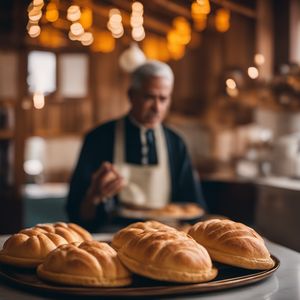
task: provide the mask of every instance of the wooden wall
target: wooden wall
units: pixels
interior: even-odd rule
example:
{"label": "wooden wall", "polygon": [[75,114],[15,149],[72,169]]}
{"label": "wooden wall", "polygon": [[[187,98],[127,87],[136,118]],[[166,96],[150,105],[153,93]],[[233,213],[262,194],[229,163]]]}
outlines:
{"label": "wooden wall", "polygon": [[[186,55],[181,60],[169,62],[175,74],[175,84],[173,96],[172,110],[180,113],[197,115],[201,114],[208,105],[213,105],[215,98],[219,95],[220,91],[221,80],[225,71],[230,68],[234,67],[238,67],[246,73],[247,68],[253,64],[253,59],[255,52],[255,21],[256,20],[232,13],[232,27],[227,33],[218,33],[210,29],[206,32],[199,34],[201,41],[200,45],[196,48],[187,48]],[[119,69],[118,58],[126,46],[119,42],[117,48],[113,53],[107,54],[93,54],[91,57],[93,63],[91,88],[94,99],[95,111],[95,122],[101,122],[122,115],[128,110],[127,94],[127,88],[129,80],[128,75]]]}

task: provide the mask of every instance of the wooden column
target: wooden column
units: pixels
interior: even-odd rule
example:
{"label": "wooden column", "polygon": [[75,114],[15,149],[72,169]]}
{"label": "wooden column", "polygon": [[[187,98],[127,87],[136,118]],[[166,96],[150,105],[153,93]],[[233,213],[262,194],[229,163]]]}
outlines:
{"label": "wooden column", "polygon": [[274,49],[273,51],[274,44],[274,40],[273,17],[273,6],[271,0],[266,0],[262,1],[257,1],[257,12],[256,35],[256,49],[257,53],[263,54],[265,58],[265,62],[260,68],[260,78],[265,80],[269,80],[273,77],[274,63]]}

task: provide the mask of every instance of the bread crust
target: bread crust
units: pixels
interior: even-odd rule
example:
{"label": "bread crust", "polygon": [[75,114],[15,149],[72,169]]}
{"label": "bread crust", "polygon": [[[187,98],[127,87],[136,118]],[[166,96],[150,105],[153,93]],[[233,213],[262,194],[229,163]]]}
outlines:
{"label": "bread crust", "polygon": [[270,254],[264,243],[263,238],[255,231],[251,228],[243,224],[228,220],[211,219],[203,222],[199,222],[190,228],[188,234],[194,238],[197,242],[205,247],[213,260],[234,266],[250,269],[259,269],[263,270],[272,268],[274,266],[274,262],[270,255]]}
{"label": "bread crust", "polygon": [[128,269],[137,274],[154,279],[159,280],[175,282],[188,283],[204,282],[214,279],[217,275],[217,269],[213,268],[211,260],[205,248],[198,244],[183,232],[180,232],[173,228],[164,225],[157,228],[149,227],[150,224],[144,224],[145,229],[133,227],[135,226],[142,227],[140,223],[124,229],[118,233],[113,246],[117,244],[118,254],[121,260]]}
{"label": "bread crust", "polygon": [[6,264],[21,267],[33,268],[40,264],[49,253],[60,245],[75,242],[80,242],[84,240],[91,240],[92,236],[86,230],[75,224],[59,222],[57,223],[38,224],[34,227],[21,230],[20,232],[12,235],[6,240],[0,253],[0,262]]}
{"label": "bread crust", "polygon": [[168,230],[173,231],[177,231],[176,229],[170,226],[161,223],[157,221],[154,221],[150,220],[152,221],[141,222],[137,222],[133,223],[126,227],[118,231],[114,236],[112,242],[112,246],[116,249],[120,249],[122,245],[123,245],[134,237],[137,236],[145,231],[153,230],[154,231],[161,230],[163,231]]}
{"label": "bread crust", "polygon": [[60,246],[55,250],[50,253],[42,264],[37,267],[37,274],[41,279],[52,282],[66,285],[77,286],[104,287],[113,287],[129,285],[132,281],[131,274],[124,266],[121,262],[115,250],[106,243],[94,241],[88,241],[80,243],[64,245]]}

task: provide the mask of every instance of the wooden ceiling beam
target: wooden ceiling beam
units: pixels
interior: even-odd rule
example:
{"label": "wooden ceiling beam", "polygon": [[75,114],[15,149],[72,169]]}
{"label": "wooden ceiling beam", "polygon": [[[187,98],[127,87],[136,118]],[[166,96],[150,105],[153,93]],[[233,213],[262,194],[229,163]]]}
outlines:
{"label": "wooden ceiling beam", "polygon": [[163,0],[152,0],[152,2],[159,6],[164,8],[173,13],[177,15],[175,16],[180,16],[184,17],[188,19],[191,19],[191,10],[182,5],[180,5],[171,1],[167,0],[161,1]]}
{"label": "wooden ceiling beam", "polygon": [[[233,2],[234,1],[226,0],[210,0],[210,2],[228,9],[232,11],[251,18],[256,18],[257,16],[256,10]],[[190,8],[191,7],[187,8],[187,5],[181,5],[169,0],[152,0],[155,4],[168,10],[168,11],[180,16],[182,16],[186,18],[191,19],[191,13]],[[191,3],[187,1],[185,1],[189,4]]]}
{"label": "wooden ceiling beam", "polygon": [[257,14],[255,9],[252,9],[239,4],[233,2],[228,0],[210,0],[212,4],[213,3],[222,6],[234,12],[238,13],[247,17],[253,18],[257,18]]}

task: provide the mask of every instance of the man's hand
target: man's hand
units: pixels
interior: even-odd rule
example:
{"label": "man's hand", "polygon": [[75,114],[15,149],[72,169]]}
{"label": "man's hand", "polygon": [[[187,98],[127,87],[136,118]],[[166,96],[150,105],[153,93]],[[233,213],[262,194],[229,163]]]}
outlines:
{"label": "man's hand", "polygon": [[92,176],[92,181],[88,192],[90,200],[94,204],[96,205],[104,201],[108,198],[110,198],[117,194],[124,186],[124,179],[120,175],[112,164],[108,162],[104,162],[96,172]]}

